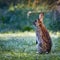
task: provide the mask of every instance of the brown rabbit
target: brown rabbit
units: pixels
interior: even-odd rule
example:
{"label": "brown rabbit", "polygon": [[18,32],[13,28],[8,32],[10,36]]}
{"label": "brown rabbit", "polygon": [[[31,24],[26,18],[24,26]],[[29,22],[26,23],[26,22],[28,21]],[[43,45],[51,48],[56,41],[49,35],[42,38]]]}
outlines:
{"label": "brown rabbit", "polygon": [[36,41],[38,53],[49,53],[51,50],[52,44],[50,36],[44,24],[43,23],[44,13],[40,13],[39,15],[39,19],[35,20],[34,24],[36,27]]}

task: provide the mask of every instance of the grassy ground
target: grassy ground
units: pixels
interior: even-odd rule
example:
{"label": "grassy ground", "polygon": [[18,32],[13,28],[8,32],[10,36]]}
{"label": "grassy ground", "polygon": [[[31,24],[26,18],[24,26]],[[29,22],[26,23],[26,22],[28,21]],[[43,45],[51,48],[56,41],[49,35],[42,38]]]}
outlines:
{"label": "grassy ground", "polygon": [[36,38],[35,33],[25,32],[23,33],[17,33],[11,34],[13,33],[5,34],[0,34],[0,60],[60,60],[60,33],[56,32],[58,33],[52,33],[54,34],[50,33],[52,40],[53,43],[51,53],[47,54],[39,54],[41,55],[37,54],[36,53],[36,46],[35,42]]}

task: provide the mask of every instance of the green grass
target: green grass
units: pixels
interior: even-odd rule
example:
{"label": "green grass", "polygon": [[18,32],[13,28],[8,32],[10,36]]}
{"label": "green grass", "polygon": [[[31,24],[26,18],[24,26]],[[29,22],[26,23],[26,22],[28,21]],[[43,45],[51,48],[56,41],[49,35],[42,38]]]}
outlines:
{"label": "green grass", "polygon": [[22,33],[17,33],[11,34],[13,33],[5,34],[0,34],[0,60],[60,60],[60,33],[55,33],[51,34],[53,33],[50,34],[52,39],[53,44],[52,47],[51,53],[47,54],[39,54],[41,55],[37,54],[36,53],[36,43],[35,42],[36,38],[35,33],[31,33],[33,32],[29,33],[31,32],[26,32]]}

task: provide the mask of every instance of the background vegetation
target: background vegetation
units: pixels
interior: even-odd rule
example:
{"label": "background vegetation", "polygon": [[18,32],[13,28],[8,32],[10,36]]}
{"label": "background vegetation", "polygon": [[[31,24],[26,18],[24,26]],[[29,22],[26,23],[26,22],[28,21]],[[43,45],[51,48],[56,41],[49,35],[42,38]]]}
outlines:
{"label": "background vegetation", "polygon": [[[30,31],[34,30],[33,21],[38,18],[38,13],[39,15],[40,11],[43,11],[45,14],[44,23],[49,30],[54,31],[59,31],[60,29],[60,15],[59,11],[57,11],[54,3],[57,1],[52,0],[54,1],[49,1],[48,3],[48,0],[46,0],[46,2],[43,0],[39,1],[41,0],[32,0],[34,1],[30,0],[16,0],[18,1],[12,0],[5,0],[7,1],[3,0],[0,0],[0,32],[2,33],[3,32],[7,32],[12,31],[10,32],[23,31]],[[52,5],[53,7],[54,8],[51,7]]]}

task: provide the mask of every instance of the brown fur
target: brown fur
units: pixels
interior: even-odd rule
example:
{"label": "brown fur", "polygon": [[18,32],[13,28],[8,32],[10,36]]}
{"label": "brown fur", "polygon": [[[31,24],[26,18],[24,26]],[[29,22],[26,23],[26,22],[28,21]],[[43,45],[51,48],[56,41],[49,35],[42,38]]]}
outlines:
{"label": "brown fur", "polygon": [[[34,23],[36,27],[36,37],[37,37],[37,40],[36,41],[37,41],[37,44],[38,46],[37,46],[38,47],[37,49],[39,53],[49,53],[51,51],[52,42],[51,42],[51,39],[49,34],[44,24],[43,24],[43,22],[41,18],[40,19],[38,19]],[[42,17],[43,18],[43,17]],[[41,19],[41,20],[40,19]]]}

